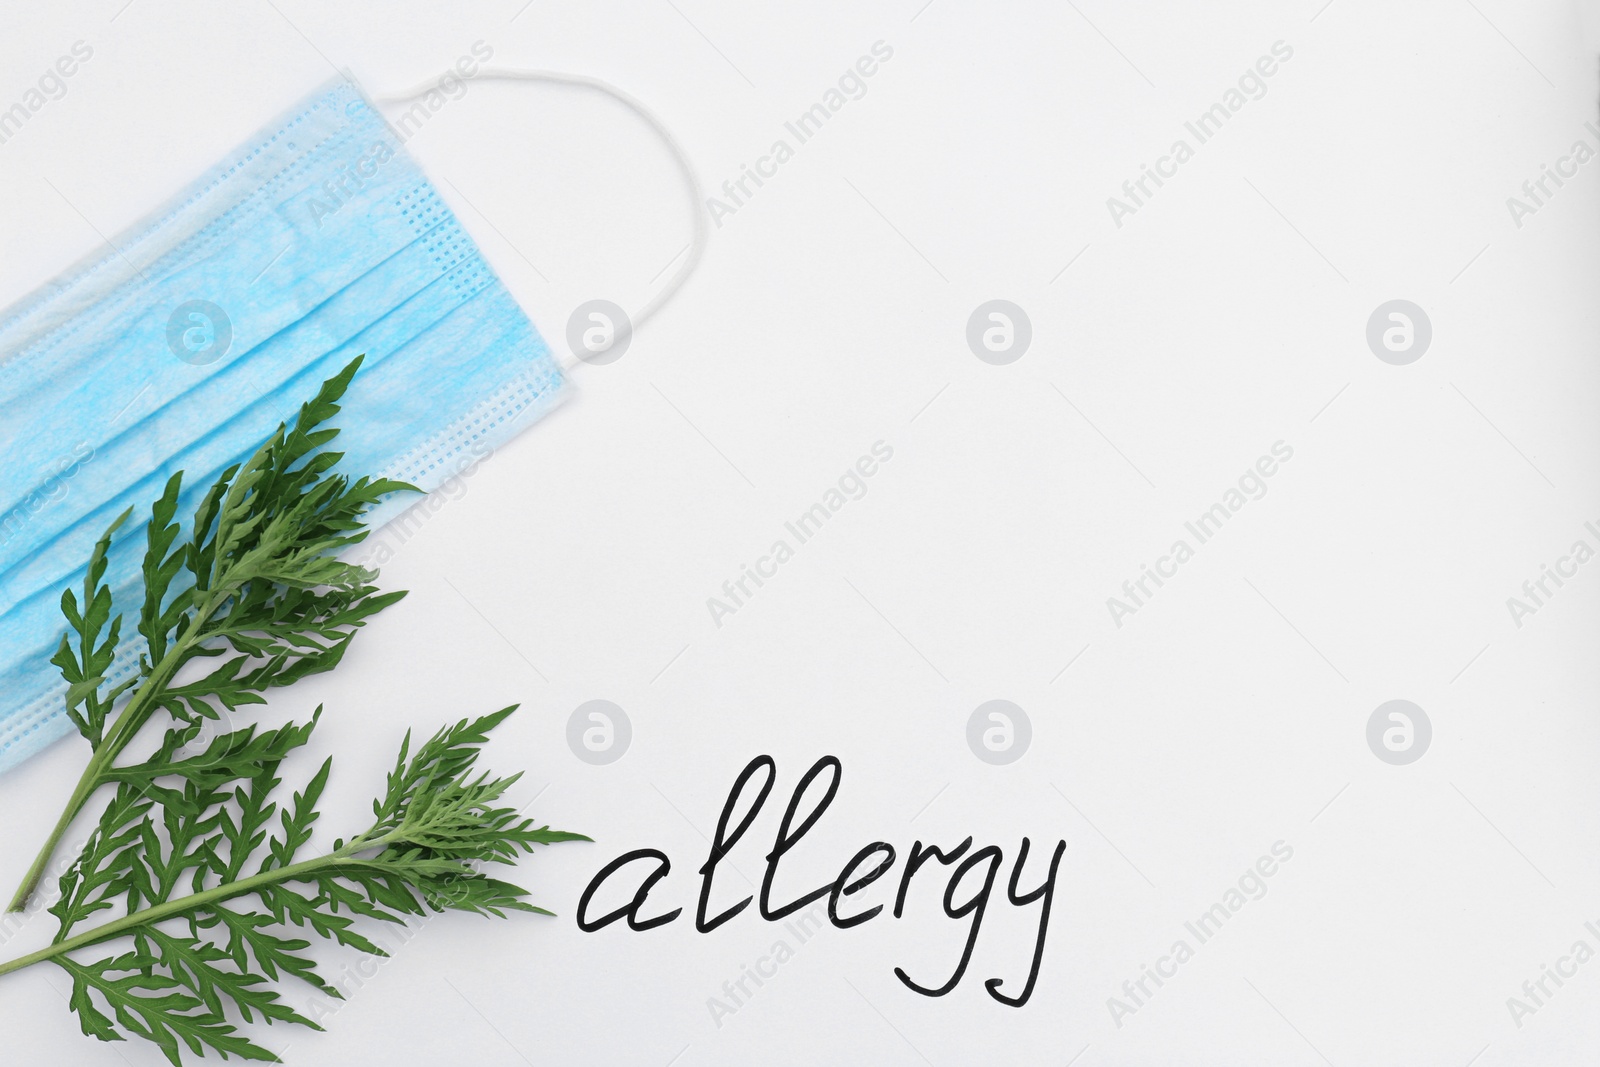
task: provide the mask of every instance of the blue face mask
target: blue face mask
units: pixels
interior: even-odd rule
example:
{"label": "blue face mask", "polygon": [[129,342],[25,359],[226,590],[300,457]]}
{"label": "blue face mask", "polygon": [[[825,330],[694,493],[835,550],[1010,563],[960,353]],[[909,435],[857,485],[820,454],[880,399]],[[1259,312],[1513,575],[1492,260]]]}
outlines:
{"label": "blue face mask", "polygon": [[[47,662],[63,628],[57,603],[62,589],[79,582],[94,542],[123,508],[144,515],[173,471],[186,470],[183,515],[225,467],[244,458],[329,377],[362,352],[366,360],[345,398],[339,442],[346,470],[401,479],[428,491],[455,473],[466,452],[481,455],[542,415],[564,394],[564,377],[542,340],[383,119],[351,84],[340,80],[266,128],[147,221],[113,242],[115,251],[82,264],[0,317],[0,771],[70,730],[62,711],[64,686]],[[108,576],[119,606],[133,604],[144,535],[138,522],[126,525],[112,545]],[[393,498],[372,515],[378,524],[412,502]],[[116,659],[122,671],[135,669],[138,649],[125,648]]]}

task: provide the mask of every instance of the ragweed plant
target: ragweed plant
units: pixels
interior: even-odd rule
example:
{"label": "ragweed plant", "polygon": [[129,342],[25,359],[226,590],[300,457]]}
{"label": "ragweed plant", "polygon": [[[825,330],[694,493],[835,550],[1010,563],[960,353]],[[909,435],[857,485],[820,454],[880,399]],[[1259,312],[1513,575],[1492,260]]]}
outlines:
{"label": "ragweed plant", "polygon": [[[282,425],[246,462],[228,468],[201,498],[186,537],[176,518],[183,473],[169,479],[148,521],[138,632],[145,646],[130,677],[111,682],[122,626],[106,576],[111,539],[132,512],[120,515],[93,548],[82,589],[61,596],[68,630],[52,660],[67,681],[66,712],[91,747],[89,763],[11,905],[24,908],[66,829],[98,792],[109,796],[78,856],[59,878],[60,897],[49,908],[59,926],[50,945],[0,965],[0,976],[45,961],[63,969],[73,983],[69,1003],[84,1033],[107,1042],[144,1037],[180,1066],[184,1052],[277,1061],[241,1027],[258,1021],[321,1028],[294,1010],[282,990],[292,979],[332,998],[341,994],[316,971],[309,935],[370,955],[385,952],[359,929],[367,920],[394,923],[449,909],[502,917],[509,911],[537,911],[521,887],[483,873],[487,864],[511,864],[538,845],[589,838],[535,824],[501,801],[519,775],[498,778],[475,769],[480,749],[513,708],[442,729],[413,751],[409,732],[367,827],[315,853],[309,848],[332,758],[290,799],[280,799],[279,765],[309,741],[322,709],[307,723],[262,730],[255,723],[207,739],[222,712],[265,701],[264,691],[337,666],[364,621],[405,595],[377,591],[374,572],[338,560],[335,553],[364,539],[363,513],[385,494],[414,489],[404,483],[333,473],[342,454],[325,450],[339,432],[326,425],[360,364],[358,357],[302,407],[292,429]],[[160,711],[160,743],[142,759],[122,757]],[[180,681],[183,667],[210,659],[215,666]]]}
{"label": "ragweed plant", "polygon": [[[118,780],[117,758],[157,711],[165,711],[176,723],[193,725],[244,705],[262,703],[264,691],[335,667],[363,621],[406,595],[376,590],[374,572],[336,559],[333,554],[365,538],[362,516],[382,495],[416,489],[402,482],[331,473],[343,454],[324,449],[340,431],[326,426],[362,360],[358,356],[301,408],[293,428],[281,426],[247,461],[228,467],[202,497],[185,539],[175,519],[184,472],[173,475],[152,509],[142,570],[144,593],[136,629],[145,642],[136,673],[109,685],[123,626],[105,578],[111,536],[129,519],[131,508],[116,519],[93,549],[80,596],[68,588],[60,603],[69,628],[52,660],[67,681],[66,712],[92,749],[86,768],[8,908],[23,911],[63,834],[97,790]],[[210,658],[220,661],[202,677],[179,684],[177,677],[186,664]]]}
{"label": "ragweed plant", "polygon": [[[409,732],[367,827],[319,854],[306,855],[332,758],[286,804],[277,800],[279,762],[309,739],[316,722],[259,732],[254,725],[213,739],[206,760],[168,762],[196,728],[192,724],[170,728],[152,760],[117,771],[116,790],[77,860],[60,878],[61,897],[49,910],[60,922],[52,945],[0,965],[0,975],[46,961],[62,968],[73,982],[69,1003],[86,1035],[115,1042],[130,1034],[156,1043],[175,1066],[185,1050],[273,1062],[279,1058],[241,1031],[239,1023],[283,1023],[322,1029],[286,1004],[279,987],[291,977],[334,999],[341,993],[320,976],[297,929],[369,954],[386,954],[357,928],[361,918],[394,923],[431,912],[457,910],[502,917],[509,911],[550,913],[527,902],[524,888],[482,873],[484,864],[509,864],[538,845],[590,838],[534,824],[500,801],[520,775],[497,777],[475,770],[479,751],[493,728],[515,708],[441,729],[412,753]],[[91,917],[113,909],[122,914],[80,930]]]}

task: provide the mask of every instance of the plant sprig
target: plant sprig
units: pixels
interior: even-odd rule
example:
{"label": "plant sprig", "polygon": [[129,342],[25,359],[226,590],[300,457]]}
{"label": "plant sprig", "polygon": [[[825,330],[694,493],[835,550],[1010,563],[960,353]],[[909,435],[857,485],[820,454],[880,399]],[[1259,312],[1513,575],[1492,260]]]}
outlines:
{"label": "plant sprig", "polygon": [[[149,1039],[178,1067],[184,1054],[278,1060],[240,1028],[257,1021],[321,1028],[283,999],[290,979],[338,999],[307,953],[313,936],[368,954],[386,953],[359,928],[365,920],[393,923],[448,909],[502,917],[512,911],[540,912],[521,887],[482,872],[487,863],[510,864],[539,845],[589,838],[535,825],[502,800],[519,775],[499,778],[474,770],[481,748],[514,707],[444,728],[413,750],[408,732],[366,829],[309,856],[331,758],[289,800],[280,798],[279,766],[309,741],[320,717],[267,730],[250,723],[199,744],[222,711],[265,702],[264,691],[336,666],[364,620],[405,595],[377,591],[373,573],[335,557],[366,536],[361,517],[382,495],[414,488],[399,482],[334,474],[341,455],[324,449],[339,432],[326,425],[360,363],[358,357],[302,407],[292,430],[282,425],[246,462],[228,468],[202,497],[186,537],[176,517],[183,474],[173,475],[152,508],[142,569],[144,595],[136,629],[146,645],[133,677],[110,684],[123,626],[106,579],[111,540],[132,513],[119,515],[92,551],[81,592],[66,590],[60,602],[68,627],[53,661],[67,681],[66,712],[92,749],[89,765],[11,907],[23,908],[64,831],[98,789],[111,794],[79,854],[59,879],[60,896],[49,909],[59,924],[50,946],[0,965],[0,975],[46,961],[63,968],[73,982],[69,1003],[85,1034],[106,1041]],[[168,713],[157,748],[140,761],[118,759],[159,710]],[[205,675],[179,682],[185,665],[216,659]]]}
{"label": "plant sprig", "polygon": [[[402,482],[332,473],[343,454],[325,450],[340,431],[327,425],[363,359],[358,356],[302,406],[292,429],[283,423],[247,461],[228,467],[201,498],[186,538],[176,517],[184,472],[172,475],[151,511],[142,570],[144,594],[136,628],[145,643],[136,674],[107,687],[123,628],[105,577],[110,540],[133,510],[120,514],[93,548],[80,596],[69,588],[60,603],[69,628],[52,660],[67,682],[66,713],[91,746],[92,758],[10,905],[12,912],[25,908],[65,830],[99,788],[118,779],[117,757],[159,709],[180,724],[193,725],[248,704],[263,703],[264,691],[337,666],[363,622],[406,594],[378,592],[373,571],[334,558],[337,552],[365,539],[362,515],[383,496],[416,488]],[[179,684],[178,673],[192,661],[218,657],[219,661],[205,676]]]}
{"label": "plant sprig", "polygon": [[[0,966],[0,975],[47,960],[66,970],[73,984],[69,1004],[85,1034],[109,1042],[136,1036],[152,1041],[178,1067],[184,1050],[274,1062],[279,1058],[241,1032],[239,1023],[284,1023],[322,1029],[285,1003],[281,985],[291,977],[334,999],[342,995],[317,972],[296,929],[378,957],[387,953],[356,928],[358,918],[399,923],[416,916],[453,910],[503,917],[508,911],[551,913],[528,902],[521,886],[483,874],[483,864],[511,864],[536,846],[590,838],[537,825],[501,800],[520,775],[493,777],[475,766],[491,730],[515,710],[515,706],[442,729],[412,751],[409,732],[368,827],[320,855],[303,858],[331,768],[330,758],[286,805],[275,799],[280,761],[309,740],[316,721],[258,733],[253,726],[215,739],[226,758],[182,773],[127,773],[76,862],[60,877],[62,896],[50,910],[60,923],[52,945]],[[169,756],[184,745],[192,725],[169,728],[160,751]],[[80,932],[80,923],[120,903],[125,914]],[[90,960],[88,949],[108,950],[113,941],[117,950]]]}

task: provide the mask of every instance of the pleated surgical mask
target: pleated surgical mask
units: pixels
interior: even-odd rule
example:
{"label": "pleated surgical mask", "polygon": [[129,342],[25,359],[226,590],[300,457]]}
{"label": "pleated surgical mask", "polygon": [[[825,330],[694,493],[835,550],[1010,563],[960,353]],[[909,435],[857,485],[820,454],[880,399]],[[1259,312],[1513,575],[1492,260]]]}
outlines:
{"label": "pleated surgical mask", "polygon": [[[12,766],[71,729],[62,707],[65,687],[48,662],[64,628],[57,603],[63,589],[80,582],[91,547],[116,515],[130,506],[143,516],[171,473],[185,470],[184,515],[223,469],[243,459],[324,380],[364,353],[338,422],[344,470],[399,479],[429,491],[453,474],[468,453],[481,456],[549,411],[567,392],[562,367],[383,118],[352,83],[340,78],[273,122],[146,221],[110,242],[112,252],[91,258],[0,315],[0,771]],[[112,543],[108,578],[120,610],[135,602],[144,524],[128,523]],[[411,502],[392,497],[370,514],[375,526]],[[119,651],[118,670],[135,669],[139,648]],[[566,78],[530,72],[501,72],[500,77]]]}

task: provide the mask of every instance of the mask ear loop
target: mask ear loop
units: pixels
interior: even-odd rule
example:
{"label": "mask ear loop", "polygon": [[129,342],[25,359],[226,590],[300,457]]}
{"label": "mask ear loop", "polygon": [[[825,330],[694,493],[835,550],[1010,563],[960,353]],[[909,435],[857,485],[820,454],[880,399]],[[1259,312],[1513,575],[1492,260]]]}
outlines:
{"label": "mask ear loop", "polygon": [[[662,287],[631,318],[629,333],[635,333],[671,299],[697,268],[709,239],[709,225],[702,207],[704,200],[700,184],[686,152],[667,126],[639,100],[616,86],[597,78],[561,72],[529,69],[484,67],[473,77],[472,81],[513,81],[568,85],[599,92],[620,102],[648,125],[668,149],[680,173],[689,202],[693,234],[687,255]],[[437,78],[432,78],[401,93],[374,98],[374,104],[400,104],[409,102],[439,88]],[[576,357],[561,364],[568,370],[582,360]]]}

